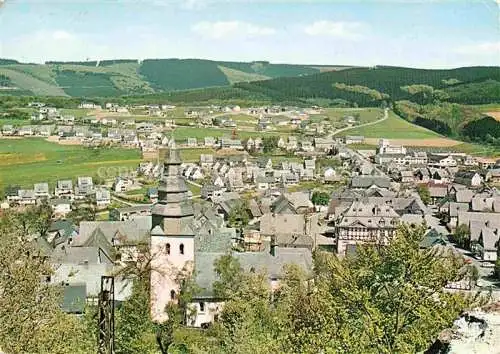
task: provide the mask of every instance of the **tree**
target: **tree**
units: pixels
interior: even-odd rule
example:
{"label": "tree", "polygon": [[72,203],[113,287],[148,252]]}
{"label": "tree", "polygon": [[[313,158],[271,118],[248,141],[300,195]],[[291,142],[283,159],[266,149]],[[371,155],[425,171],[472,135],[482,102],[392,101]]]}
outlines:
{"label": "tree", "polygon": [[422,201],[425,205],[429,205],[431,201],[431,198],[429,188],[425,185],[420,185],[418,186],[417,187],[417,192],[419,195]]}
{"label": "tree", "polygon": [[272,152],[278,148],[279,137],[277,136],[266,136],[262,139],[263,151],[264,153],[268,153]]}
{"label": "tree", "polygon": [[76,317],[64,314],[60,308],[62,291],[62,287],[43,281],[52,274],[53,270],[46,258],[42,256],[32,244],[20,226],[18,214],[9,213],[0,218],[0,236],[2,234],[0,252],[0,287],[2,294],[0,298],[0,347],[5,351],[11,353],[60,353],[95,352],[91,341],[92,333],[84,327],[85,322],[79,321]]}
{"label": "tree", "polygon": [[259,273],[243,271],[237,260],[228,255],[222,257],[214,264],[219,279],[214,283],[214,292],[228,299],[213,333],[220,353],[263,353],[267,352],[304,353],[396,353],[417,352],[425,350],[443,329],[448,327],[460,312],[478,299],[469,299],[458,293],[447,292],[444,288],[450,282],[459,280],[469,276],[469,269],[461,256],[450,249],[433,249],[421,250],[419,245],[424,236],[425,228],[401,227],[389,245],[384,247],[360,246],[356,255],[340,259],[333,254],[317,252],[314,257],[314,273],[310,276],[293,267],[286,268],[278,290],[270,292],[267,276]]}
{"label": "tree", "polygon": [[82,221],[95,221],[97,214],[97,208],[95,198],[95,196],[88,196],[85,201],[85,203],[81,204],[75,209],[70,212],[67,217],[73,221],[78,224]]}
{"label": "tree", "polygon": [[453,235],[453,239],[456,244],[460,247],[465,249],[469,249],[471,245],[470,244],[470,232],[469,227],[465,224],[461,224],[457,226]]}
{"label": "tree", "polygon": [[239,202],[232,208],[228,216],[228,222],[229,226],[236,228],[241,229],[248,225],[250,217],[249,217],[247,204],[244,202]]}
{"label": "tree", "polygon": [[329,204],[330,198],[329,194],[325,192],[314,191],[312,196],[311,199],[314,205],[320,205],[325,206]]}

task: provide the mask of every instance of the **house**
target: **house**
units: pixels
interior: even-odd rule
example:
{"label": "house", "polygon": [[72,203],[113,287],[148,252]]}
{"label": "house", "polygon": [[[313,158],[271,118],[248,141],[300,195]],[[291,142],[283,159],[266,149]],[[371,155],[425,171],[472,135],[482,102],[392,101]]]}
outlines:
{"label": "house", "polygon": [[446,186],[444,185],[440,185],[432,184],[428,186],[429,193],[433,204],[437,204],[438,202],[448,196],[448,190]]}
{"label": "house", "polygon": [[131,207],[116,208],[111,210],[109,218],[113,221],[123,221],[132,220],[136,218],[139,218],[147,216],[151,216],[152,208],[152,204],[142,204],[144,205],[129,206]]}
{"label": "house", "polygon": [[214,156],[211,154],[200,154],[200,166],[205,169],[211,169],[214,163]]}
{"label": "house", "polygon": [[355,144],[363,144],[365,139],[364,140],[364,136],[346,136],[345,139],[345,143],[346,145]]}
{"label": "house", "polygon": [[464,212],[469,210],[469,203],[451,202],[449,202],[448,213],[450,226],[452,229],[458,226],[457,224],[459,211],[460,212]]}
{"label": "house", "polygon": [[16,131],[13,126],[14,125],[3,125],[2,128],[2,135],[8,136],[13,135],[14,135]]}
{"label": "house", "polygon": [[273,168],[273,164],[271,158],[267,157],[260,157],[257,162],[257,166],[261,169],[268,170],[272,170]]}
{"label": "house", "polygon": [[399,182],[407,184],[412,183],[414,182],[414,178],[413,173],[411,170],[399,170],[398,172]]}
{"label": "house", "polygon": [[36,127],[40,135],[46,137],[51,136],[54,130],[54,126],[52,125],[41,125]]}
{"label": "house", "polygon": [[286,145],[286,149],[289,151],[293,151],[297,149],[298,147],[298,141],[296,136],[289,136],[288,139],[288,141]]}
{"label": "house", "polygon": [[80,109],[99,109],[99,111],[102,107],[101,106],[91,102],[83,102],[77,107]]}
{"label": "house", "polygon": [[499,240],[500,228],[493,229],[489,227],[483,227],[481,230],[478,241],[478,250],[482,260],[493,262],[497,260],[498,254]]}
{"label": "house", "polygon": [[116,142],[120,142],[122,138],[121,132],[120,129],[116,128],[109,128],[108,131],[107,135],[108,139]]}
{"label": "house", "polygon": [[18,135],[23,136],[30,136],[34,135],[34,127],[27,125],[21,127],[18,132]]}
{"label": "house", "polygon": [[104,188],[97,188],[95,192],[96,204],[98,208],[101,208],[106,207],[111,204],[111,194],[109,190]]}
{"label": "house", "polygon": [[34,189],[35,197],[38,199],[44,198],[48,199],[50,196],[48,183],[37,183],[35,184],[34,185]]}
{"label": "house", "polygon": [[494,184],[500,184],[500,168],[493,168],[495,169],[490,169],[487,173],[487,181]]}
{"label": "house", "polygon": [[50,199],[49,204],[52,208],[53,212],[56,216],[57,217],[65,217],[70,211],[71,213],[71,203],[70,199],[61,199],[57,198],[59,199]]}
{"label": "house", "polygon": [[483,179],[482,178],[477,172],[467,171],[460,171],[455,174],[454,178],[454,182],[460,184],[464,185],[468,187],[480,187],[482,184]]}
{"label": "house", "polygon": [[447,167],[456,167],[458,164],[457,160],[450,155],[444,157],[441,155],[437,155],[429,154],[428,157],[429,163],[428,161],[429,166],[442,168]]}
{"label": "house", "polygon": [[340,255],[348,255],[356,252],[356,246],[360,244],[370,244],[387,245],[392,238],[397,228],[399,221],[399,216],[390,205],[379,205],[355,201],[342,215],[336,223],[335,230],[337,237],[337,253]]}
{"label": "house", "polygon": [[389,140],[385,139],[380,139],[379,142],[377,152],[379,154],[406,154],[406,148],[404,148],[404,146],[395,145],[391,145]]}
{"label": "house", "polygon": [[78,177],[77,180],[77,184],[75,187],[75,198],[78,199],[83,199],[85,198],[94,192],[94,187],[92,177]]}
{"label": "house", "polygon": [[214,197],[220,197],[222,193],[223,192],[221,187],[213,184],[204,184],[201,189],[201,198],[206,200],[211,199]]}
{"label": "house", "polygon": [[[88,126],[75,126],[74,128],[75,136],[79,138],[88,138],[92,135]],[[109,137],[109,133],[108,131],[108,135]]]}
{"label": "house", "polygon": [[188,139],[187,137],[187,146],[190,147],[197,147],[197,139],[193,137],[189,137]]}
{"label": "house", "polygon": [[310,152],[314,151],[314,147],[312,142],[308,140],[304,140],[300,142],[300,147],[302,151],[306,152]]}
{"label": "house", "polygon": [[235,139],[224,138],[220,139],[220,148],[232,149],[239,150],[243,150],[243,146],[241,142],[241,140]]}
{"label": "house", "polygon": [[244,189],[244,184],[241,170],[238,168],[230,168],[227,174],[228,189],[231,191],[239,191],[243,189]]}
{"label": "house", "polygon": [[214,147],[216,144],[216,139],[214,137],[208,136],[204,138],[204,145],[207,147]]}
{"label": "house", "polygon": [[289,186],[298,184],[300,181],[300,177],[298,173],[292,172],[285,172],[287,173],[283,173],[281,177],[283,185],[285,186]]}
{"label": "house", "polygon": [[256,185],[258,190],[267,190],[275,185],[276,180],[275,179],[273,176],[257,176],[256,181]]}
{"label": "house", "polygon": [[29,190],[19,189],[18,192],[18,203],[21,205],[32,205],[36,204],[36,199],[35,195],[34,190]]}
{"label": "house", "polygon": [[304,169],[307,170],[311,170],[314,174],[314,172],[316,168],[316,163],[315,159],[305,159],[304,162]]}
{"label": "house", "polygon": [[73,189],[73,184],[71,180],[59,180],[56,185],[55,192],[55,197],[60,198],[66,198],[71,200],[74,196]]}
{"label": "house", "polygon": [[330,167],[327,167],[323,173],[324,181],[328,183],[336,182],[340,181],[340,176],[338,176],[336,171],[334,168]]}
{"label": "house", "polygon": [[121,193],[125,192],[130,189],[131,186],[132,188],[133,182],[131,179],[118,176],[115,181],[113,188],[116,193]]}

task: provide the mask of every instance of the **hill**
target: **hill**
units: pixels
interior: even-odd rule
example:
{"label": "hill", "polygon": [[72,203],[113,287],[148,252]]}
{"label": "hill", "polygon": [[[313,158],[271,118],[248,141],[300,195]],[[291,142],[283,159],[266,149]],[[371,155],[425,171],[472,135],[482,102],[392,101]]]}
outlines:
{"label": "hill", "polygon": [[329,100],[333,104],[341,103],[362,106],[370,106],[377,105],[384,101],[393,101],[410,99],[417,103],[427,103],[436,97],[432,96],[440,94],[441,98],[445,97],[447,101],[466,104],[488,103],[499,100],[500,86],[500,67],[471,67],[446,70],[438,70],[392,67],[377,67],[373,68],[352,68],[340,71],[335,71],[294,78],[278,78],[270,80],[247,83],[239,83],[234,86],[253,92],[259,92],[265,94],[271,98],[275,97],[279,100],[290,98],[299,99],[312,102],[317,99]]}
{"label": "hill", "polygon": [[137,95],[172,91],[224,86],[240,82],[248,82],[283,77],[309,75],[331,70],[342,70],[349,67],[335,66],[317,66],[282,64],[272,64],[268,62],[233,62],[192,59],[149,59],[142,61],[131,59],[125,59],[79,62],[66,62],[50,61],[42,65],[32,64],[25,64],[9,59],[0,59],[0,74],[3,79],[2,83],[9,81],[9,89],[5,90],[6,85],[2,84],[0,94],[61,96],[84,97],[112,97],[126,95]]}

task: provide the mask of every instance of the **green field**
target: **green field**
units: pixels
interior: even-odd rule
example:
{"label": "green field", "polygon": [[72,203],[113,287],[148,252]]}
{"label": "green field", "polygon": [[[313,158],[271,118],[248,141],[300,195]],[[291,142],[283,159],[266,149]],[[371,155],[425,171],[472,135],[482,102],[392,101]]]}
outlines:
{"label": "green field", "polygon": [[119,168],[125,169],[135,169],[140,161],[140,154],[138,150],[116,149],[93,149],[80,146],[65,146],[39,139],[29,138],[31,139],[0,139],[0,190],[10,184],[18,184],[25,187],[32,187],[32,183],[43,182],[48,182],[53,186],[58,179],[75,179],[79,176],[94,176],[99,173],[106,177],[111,177],[118,174]]}
{"label": "green field", "polygon": [[[335,122],[339,122],[343,121],[344,117],[348,116],[352,116],[357,117],[357,121],[361,124],[372,122],[382,118],[383,117],[383,113],[382,109],[376,108],[327,108],[324,115],[318,115],[322,117],[326,116],[330,121]],[[312,119],[316,118],[313,114]]]}
{"label": "green field", "polygon": [[389,112],[389,116],[388,119],[376,124],[363,127],[354,128],[343,131],[341,135],[360,135],[366,138],[411,139],[419,139],[436,138],[441,137],[439,134],[427,129],[410,123],[394,114],[393,112]]}

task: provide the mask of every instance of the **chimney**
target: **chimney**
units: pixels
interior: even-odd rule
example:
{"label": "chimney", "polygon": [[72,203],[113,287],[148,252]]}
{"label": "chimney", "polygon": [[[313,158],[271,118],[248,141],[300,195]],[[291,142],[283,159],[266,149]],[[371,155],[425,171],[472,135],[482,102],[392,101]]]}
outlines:
{"label": "chimney", "polygon": [[276,256],[276,236],[274,235],[272,237],[271,235],[270,249],[270,253],[272,257]]}

